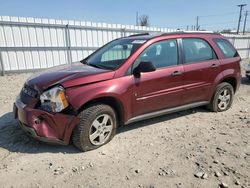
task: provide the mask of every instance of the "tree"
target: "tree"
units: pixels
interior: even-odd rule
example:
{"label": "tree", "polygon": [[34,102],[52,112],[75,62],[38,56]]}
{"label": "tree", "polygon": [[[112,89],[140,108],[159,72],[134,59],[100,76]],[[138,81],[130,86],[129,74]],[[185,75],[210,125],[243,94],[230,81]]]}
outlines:
{"label": "tree", "polygon": [[149,16],[145,15],[143,15],[139,17],[139,25],[142,26],[147,26],[148,27],[150,25],[149,20]]}

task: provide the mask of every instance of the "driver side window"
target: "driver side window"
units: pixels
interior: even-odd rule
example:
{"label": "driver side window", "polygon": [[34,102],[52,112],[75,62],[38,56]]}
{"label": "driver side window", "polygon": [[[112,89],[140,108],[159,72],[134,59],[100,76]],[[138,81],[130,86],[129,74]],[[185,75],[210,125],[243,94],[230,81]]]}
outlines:
{"label": "driver side window", "polygon": [[175,39],[171,39],[169,40],[161,41],[153,44],[146,49],[144,51],[137,59],[135,63],[136,64],[137,64],[143,61],[148,61],[152,62],[157,69],[165,67],[173,66],[178,64],[178,51],[177,42]]}
{"label": "driver side window", "polygon": [[101,58],[101,62],[112,61],[127,59],[130,55],[132,47],[133,47],[132,44],[128,44],[124,45],[117,45],[112,48],[104,53]]}

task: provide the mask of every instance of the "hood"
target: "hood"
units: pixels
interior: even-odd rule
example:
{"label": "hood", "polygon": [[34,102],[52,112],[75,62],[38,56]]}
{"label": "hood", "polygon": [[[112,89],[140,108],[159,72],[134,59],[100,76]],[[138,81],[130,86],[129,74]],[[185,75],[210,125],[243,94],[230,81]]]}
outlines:
{"label": "hood", "polygon": [[40,92],[54,85],[61,84],[64,88],[87,84],[100,81],[112,79],[114,76],[114,71],[108,70],[100,69],[83,64],[79,62],[75,62],[77,63],[73,63],[70,65],[63,65],[51,68],[49,70],[41,72],[30,77],[26,82],[26,84],[36,89]]}

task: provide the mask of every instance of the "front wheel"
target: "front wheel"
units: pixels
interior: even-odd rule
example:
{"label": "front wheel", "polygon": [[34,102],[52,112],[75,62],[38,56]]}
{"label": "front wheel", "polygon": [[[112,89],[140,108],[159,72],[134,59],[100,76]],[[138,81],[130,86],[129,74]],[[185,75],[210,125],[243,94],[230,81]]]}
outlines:
{"label": "front wheel", "polygon": [[87,151],[95,149],[107,143],[113,138],[116,133],[117,125],[117,121],[116,114],[113,109],[109,106],[104,104],[95,104],[85,109],[79,114],[80,122],[75,128],[73,132],[73,136],[72,137],[74,145],[78,148],[83,151]]}
{"label": "front wheel", "polygon": [[231,106],[233,101],[234,94],[234,90],[231,84],[224,82],[222,83],[220,83],[217,87],[214,95],[208,107],[209,107],[210,110],[214,112],[220,112],[228,110]]}

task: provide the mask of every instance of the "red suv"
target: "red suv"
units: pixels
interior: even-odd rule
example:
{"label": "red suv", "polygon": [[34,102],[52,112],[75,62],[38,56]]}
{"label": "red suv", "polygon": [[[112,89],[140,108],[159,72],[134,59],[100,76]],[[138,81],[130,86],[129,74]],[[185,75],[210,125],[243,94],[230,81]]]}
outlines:
{"label": "red suv", "polygon": [[165,114],[205,105],[215,112],[225,111],[231,107],[234,95],[240,84],[241,76],[239,55],[229,41],[219,34],[213,33],[191,33],[179,32],[158,35],[142,34],[117,39],[107,44],[82,61],[68,65],[57,67],[28,79],[24,85],[14,105],[15,117],[19,119],[21,127],[37,139],[48,142],[67,144],[72,140],[76,147],[83,151],[95,149],[109,142],[115,134],[118,127],[122,125]]}

